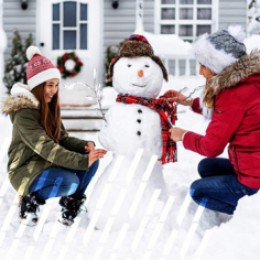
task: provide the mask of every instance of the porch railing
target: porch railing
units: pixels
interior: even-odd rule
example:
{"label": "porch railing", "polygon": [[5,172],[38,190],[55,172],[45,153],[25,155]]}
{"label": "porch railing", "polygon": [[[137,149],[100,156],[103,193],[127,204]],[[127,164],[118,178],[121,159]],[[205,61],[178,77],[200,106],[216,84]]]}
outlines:
{"label": "porch railing", "polygon": [[161,58],[169,74],[176,76],[193,76],[198,74],[198,65],[194,57],[186,55],[176,55],[168,54],[166,55],[161,55]]}

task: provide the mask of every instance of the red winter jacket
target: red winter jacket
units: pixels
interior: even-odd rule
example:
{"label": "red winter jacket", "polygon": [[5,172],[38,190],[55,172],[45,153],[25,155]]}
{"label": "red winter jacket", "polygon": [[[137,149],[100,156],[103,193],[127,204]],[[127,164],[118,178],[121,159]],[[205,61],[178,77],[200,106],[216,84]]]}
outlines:
{"label": "red winter jacket", "polygon": [[[230,161],[234,168],[238,176],[238,180],[243,184],[251,188],[260,189],[260,51],[252,54],[254,59],[250,60],[250,55],[244,62],[244,66],[238,66],[237,63],[225,69],[222,73],[215,76],[212,82],[212,87],[220,89],[219,93],[216,97],[213,114],[207,129],[205,136],[200,135],[193,132],[187,132],[184,136],[183,144],[185,148],[193,151],[208,157],[215,157],[221,154],[229,142],[228,152]],[[195,112],[202,112],[199,103],[199,99],[195,99],[192,107]]]}

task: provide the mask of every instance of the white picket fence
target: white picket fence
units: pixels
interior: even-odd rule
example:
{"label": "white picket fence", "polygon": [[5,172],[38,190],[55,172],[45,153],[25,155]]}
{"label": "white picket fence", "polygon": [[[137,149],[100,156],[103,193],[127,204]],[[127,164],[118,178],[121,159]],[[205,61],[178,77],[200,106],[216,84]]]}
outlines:
{"label": "white picket fence", "polygon": [[[188,192],[184,195],[182,190],[178,191],[183,195],[179,196],[177,191],[170,195],[166,201],[157,221],[154,221],[154,216],[150,214],[150,210],[155,204],[154,200],[160,192],[160,190],[154,190],[154,194],[143,212],[143,216],[140,220],[140,224],[134,229],[130,229],[130,224],[126,222],[119,229],[113,230],[112,224],[120,215],[120,210],[117,206],[123,197],[119,194],[117,201],[106,201],[105,191],[107,188],[113,191],[113,181],[108,182],[104,188],[104,192],[100,196],[100,200],[105,201],[105,205],[111,204],[111,211],[107,212],[106,218],[107,222],[104,229],[97,229],[96,222],[100,214],[102,208],[97,207],[91,217],[83,213],[76,219],[72,227],[68,228],[63,226],[57,220],[60,214],[60,210],[57,199],[52,199],[45,205],[41,207],[41,216],[38,224],[33,227],[24,220],[20,224],[18,218],[18,199],[17,195],[10,186],[9,181],[6,176],[0,183],[0,210],[3,214],[0,215],[1,224],[0,227],[0,252],[2,252],[2,259],[18,259],[17,256],[22,252],[25,259],[35,259],[36,254],[39,259],[100,259],[131,259],[135,260],[140,259],[162,259],[166,260],[170,259],[183,260],[190,259],[199,260],[210,235],[210,230],[205,230],[198,236],[197,232],[203,228],[201,227],[203,219],[204,207],[198,207],[194,208],[193,212],[188,212],[192,202]],[[138,164],[135,159],[130,168],[125,171],[127,173],[138,168]],[[142,191],[145,186],[146,182],[141,182],[137,188]],[[122,187],[122,192],[128,192],[128,187]],[[118,208],[119,211],[115,213],[114,208]],[[138,194],[133,194],[133,202],[136,195]],[[92,185],[92,190],[96,187]],[[100,205],[99,200],[96,205]],[[89,197],[91,200],[91,193]]]}

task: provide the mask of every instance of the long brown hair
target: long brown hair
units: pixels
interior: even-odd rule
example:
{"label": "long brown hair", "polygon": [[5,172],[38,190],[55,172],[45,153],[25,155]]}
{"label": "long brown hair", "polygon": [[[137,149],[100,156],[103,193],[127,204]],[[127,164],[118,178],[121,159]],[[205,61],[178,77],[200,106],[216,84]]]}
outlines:
{"label": "long brown hair", "polygon": [[46,132],[48,136],[56,142],[60,139],[61,129],[61,118],[60,107],[58,91],[57,92],[53,97],[50,103],[47,103],[45,100],[44,93],[44,89],[45,83],[43,83],[32,89],[31,93],[32,92],[39,102],[39,107],[41,118],[41,123]]}
{"label": "long brown hair", "polygon": [[213,88],[212,87],[209,81],[210,80],[206,80],[206,85],[204,91],[204,98],[203,100],[207,108],[213,108],[214,106],[215,99],[216,95]]}

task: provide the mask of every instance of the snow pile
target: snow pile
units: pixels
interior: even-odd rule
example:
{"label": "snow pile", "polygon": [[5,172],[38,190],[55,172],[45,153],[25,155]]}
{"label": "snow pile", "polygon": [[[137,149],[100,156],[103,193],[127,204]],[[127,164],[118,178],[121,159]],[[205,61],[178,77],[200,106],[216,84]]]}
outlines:
{"label": "snow pile", "polygon": [[165,55],[183,56],[192,55],[192,44],[188,42],[183,41],[180,37],[174,34],[169,35],[159,34],[153,34],[148,32],[142,31],[144,32],[135,32],[144,35],[152,46],[155,54],[162,57]]}
{"label": "snow pile", "polygon": [[221,259],[244,260],[248,259],[253,260],[259,260],[260,250],[259,244],[260,242],[260,227],[259,223],[260,215],[260,193],[249,197],[248,196],[241,199],[236,210],[233,218],[227,223],[223,224],[219,227],[215,227],[210,231],[206,247],[200,258],[202,260],[217,260]]}

